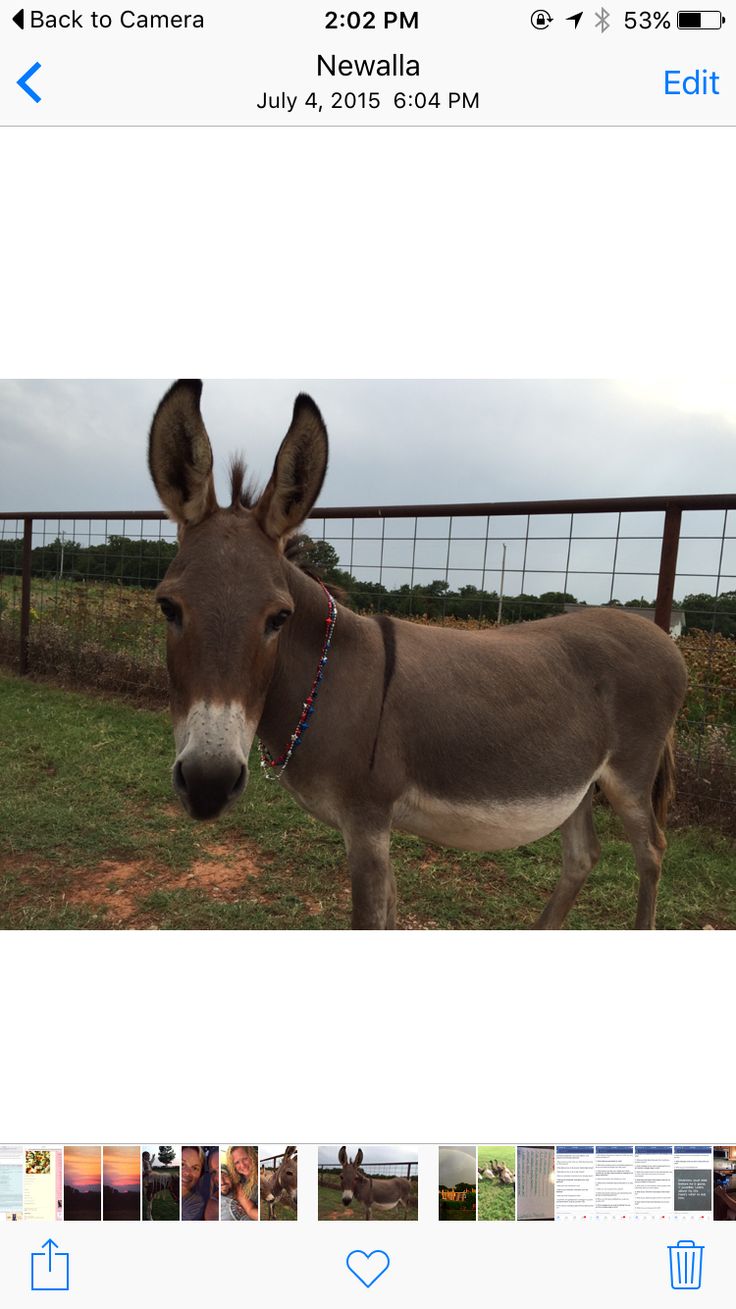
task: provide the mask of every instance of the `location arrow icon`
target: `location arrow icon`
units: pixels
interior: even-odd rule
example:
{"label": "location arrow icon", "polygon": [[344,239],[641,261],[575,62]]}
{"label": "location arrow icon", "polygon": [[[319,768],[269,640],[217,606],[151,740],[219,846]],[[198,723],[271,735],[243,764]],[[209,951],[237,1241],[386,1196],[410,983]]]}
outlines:
{"label": "location arrow icon", "polygon": [[24,10],[20,9],[13,17],[12,21],[22,30],[24,29]]}
{"label": "location arrow icon", "polygon": [[573,21],[575,26],[576,31],[584,11],[579,11],[581,12],[575,14],[568,17],[566,21]]}

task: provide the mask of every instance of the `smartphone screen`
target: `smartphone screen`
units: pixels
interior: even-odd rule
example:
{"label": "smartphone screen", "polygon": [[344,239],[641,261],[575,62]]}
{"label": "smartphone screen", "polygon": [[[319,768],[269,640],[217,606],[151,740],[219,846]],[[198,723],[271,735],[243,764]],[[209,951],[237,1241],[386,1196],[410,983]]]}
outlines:
{"label": "smartphone screen", "polygon": [[0,1300],[12,1309],[53,1290],[81,1309],[169,1299],[192,1308],[212,1297],[342,1306],[366,1295],[387,1305],[490,1302],[617,1306],[633,1296],[657,1305],[683,1289],[719,1305],[730,1290],[736,1211],[736,1130],[729,1114],[729,961],[736,929],[736,396],[730,323],[733,294],[734,16],[726,9],[539,8],[464,0],[391,9],[327,9],[308,0],[46,10],[10,3],[2,17],[0,125],[4,177],[0,450],[0,919],[4,985],[0,1119]]}

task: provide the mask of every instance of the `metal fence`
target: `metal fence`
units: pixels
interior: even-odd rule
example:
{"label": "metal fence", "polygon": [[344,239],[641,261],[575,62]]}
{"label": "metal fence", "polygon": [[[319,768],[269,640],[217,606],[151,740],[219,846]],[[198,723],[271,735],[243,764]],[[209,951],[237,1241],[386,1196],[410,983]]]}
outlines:
{"label": "metal fence", "polygon": [[259,1157],[259,1166],[266,1169],[268,1171],[274,1171],[279,1167],[285,1156],[285,1152],[280,1154],[268,1157]]}
{"label": "metal fence", "polygon": [[[383,611],[415,619],[484,626],[541,617],[577,603],[635,605],[665,629],[683,633],[692,684],[685,717],[693,742],[686,768],[702,777],[714,761],[725,782],[710,778],[708,795],[733,805],[733,777],[725,763],[736,747],[736,495],[490,503],[317,508],[307,526],[314,561],[328,582],[341,585],[348,602],[361,611]],[[176,527],[159,511],[0,514],[0,659],[19,671],[49,675],[69,685],[91,686],[161,703],[166,694],[163,625],[150,596],[176,551]]]}
{"label": "metal fence", "polygon": [[[405,1177],[411,1181],[416,1181],[418,1177],[418,1161],[394,1161],[389,1163],[382,1163],[378,1162],[361,1164],[361,1172],[372,1177],[388,1178],[393,1177]],[[318,1181],[320,1186],[325,1186],[339,1189],[340,1185],[341,1169],[339,1164],[334,1166],[320,1165],[318,1169]]]}

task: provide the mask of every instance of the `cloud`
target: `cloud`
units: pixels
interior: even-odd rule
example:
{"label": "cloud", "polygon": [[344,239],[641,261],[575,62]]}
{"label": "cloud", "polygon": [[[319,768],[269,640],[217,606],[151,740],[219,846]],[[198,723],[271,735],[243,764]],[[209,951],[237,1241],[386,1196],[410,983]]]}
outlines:
{"label": "cloud", "polygon": [[[244,449],[252,472],[264,482],[270,474],[276,450],[288,426],[295,393],[307,389],[320,404],[330,435],[330,467],[321,500],[323,505],[426,504],[717,492],[736,483],[736,389],[723,385],[589,381],[340,381],[296,379],[277,381],[211,381],[204,384],[203,411],[212,438],[220,497],[226,499],[226,463],[231,452]],[[147,435],[153,412],[169,381],[0,381],[0,455],[3,469],[2,506],[6,511],[133,510],[160,507],[147,470]],[[618,559],[617,599],[654,595],[658,546],[641,544]],[[609,570],[614,546],[607,544],[573,548],[572,561],[579,574],[567,589],[586,601],[607,600],[611,577],[598,582],[595,569]],[[566,544],[532,547],[526,591],[561,590],[565,578]],[[525,532],[502,522],[489,555],[488,588],[498,585],[502,540],[509,543],[507,594],[520,591]],[[708,590],[718,562],[718,541],[711,547],[688,546],[682,569],[693,577],[677,591]],[[419,546],[417,582],[444,576],[447,548]],[[481,579],[467,570],[479,566],[480,556],[468,547],[453,547],[451,586]],[[355,573],[369,580],[377,577],[378,545],[354,547]],[[700,517],[683,525],[683,532],[716,534],[715,519]],[[736,569],[736,549],[728,547],[722,563],[726,590]],[[356,528],[355,536],[377,534],[376,522]],[[647,532],[658,537],[663,516],[655,515]],[[535,556],[555,573],[535,576]],[[388,573],[384,581],[399,586],[409,576]],[[392,545],[385,559],[409,560]],[[609,519],[601,533],[612,539],[616,524]],[[628,531],[645,536],[629,514]],[[554,534],[564,536],[568,526],[557,519]],[[352,545],[339,545],[344,565]],[[578,517],[575,535],[586,533]],[[544,534],[533,520],[532,536]],[[388,525],[387,537],[400,528]]]}
{"label": "cloud", "polygon": [[465,1147],[440,1147],[439,1172],[439,1181],[441,1186],[450,1186],[460,1183],[475,1184],[477,1177],[476,1152],[475,1147],[467,1146]]}
{"label": "cloud", "polygon": [[[654,391],[607,381],[297,381],[215,381],[205,384],[203,405],[220,474],[232,450],[244,448],[256,472],[268,477],[279,441],[287,429],[295,392],[306,388],[320,404],[331,436],[331,463],[323,499],[327,504],[410,503],[618,495],[712,492],[736,481],[736,414],[723,390],[716,391],[724,407],[708,411],[694,389],[691,409],[686,408],[682,388],[675,388],[671,404],[663,387]],[[12,381],[0,383],[0,450],[3,456],[3,509],[155,508],[157,501],[146,467],[147,430],[155,407],[168,381]]]}

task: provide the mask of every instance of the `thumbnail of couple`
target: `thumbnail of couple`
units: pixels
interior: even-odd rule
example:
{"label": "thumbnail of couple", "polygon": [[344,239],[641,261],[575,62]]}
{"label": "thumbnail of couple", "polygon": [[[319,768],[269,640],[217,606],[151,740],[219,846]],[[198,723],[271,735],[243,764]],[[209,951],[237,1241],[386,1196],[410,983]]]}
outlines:
{"label": "thumbnail of couple", "polygon": [[183,1146],[182,1151],[182,1219],[191,1221],[224,1220],[258,1220],[258,1177],[257,1146],[229,1146],[224,1152],[224,1161],[220,1167],[220,1148],[215,1146]]}

